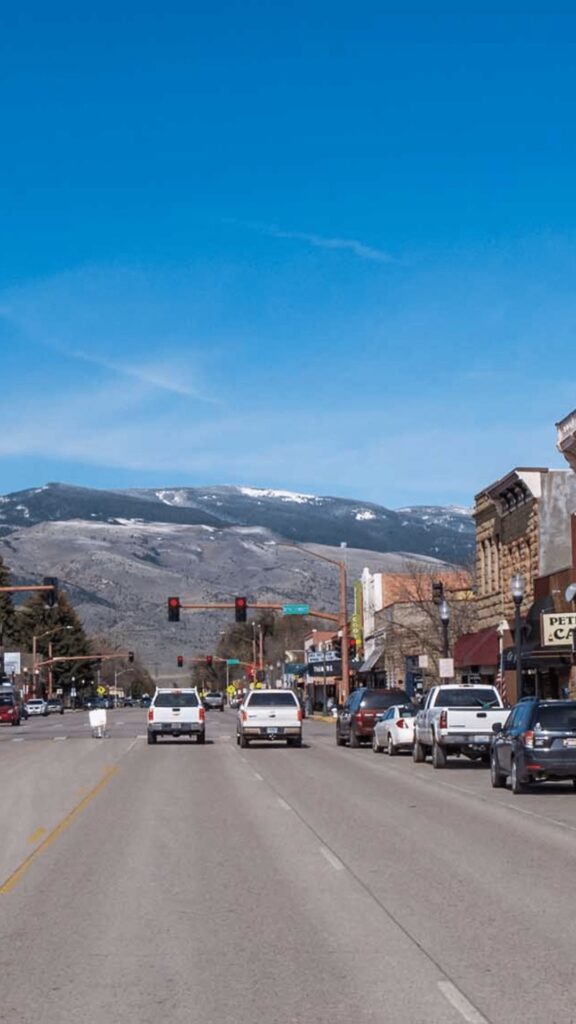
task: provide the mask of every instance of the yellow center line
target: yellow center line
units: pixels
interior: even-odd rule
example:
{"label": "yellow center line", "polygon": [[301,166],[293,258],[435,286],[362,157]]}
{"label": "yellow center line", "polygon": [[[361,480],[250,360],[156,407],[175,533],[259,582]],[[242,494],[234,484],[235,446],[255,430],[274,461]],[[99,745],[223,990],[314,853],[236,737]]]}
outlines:
{"label": "yellow center line", "polygon": [[37,848],[30,853],[19,866],[4,882],[0,887],[0,895],[4,895],[10,892],[22,878],[32,864],[72,823],[86,807],[105,787],[111,780],[118,770],[118,766],[111,766],[100,781],[55,827],[44,839]]}
{"label": "yellow center line", "polygon": [[43,827],[38,827],[28,838],[28,843],[32,844],[36,842],[44,835],[45,835],[46,831]]}

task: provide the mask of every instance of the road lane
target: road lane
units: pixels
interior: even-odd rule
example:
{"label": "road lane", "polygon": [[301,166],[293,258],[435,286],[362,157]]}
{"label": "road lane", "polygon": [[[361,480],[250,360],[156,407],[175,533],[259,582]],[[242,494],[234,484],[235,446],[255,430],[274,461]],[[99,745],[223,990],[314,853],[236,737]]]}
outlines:
{"label": "road lane", "polygon": [[[160,1012],[172,1022],[252,1024],[256,1019],[279,1024],[314,1021],[320,1024],[381,1024],[385,1002],[390,1020],[408,1019],[419,1024],[435,1019],[457,1024],[463,1018],[438,989],[443,976],[426,957],[419,957],[352,877],[342,878],[322,852],[317,836],[284,805],[229,742],[216,739],[204,747],[183,741],[159,743],[153,749],[138,741],[108,788],[3,900],[3,1011],[11,1021],[68,1024],[88,1015],[92,1023],[156,1021]],[[417,976],[407,993],[396,981],[404,976],[408,956],[416,962]]]}
{"label": "road lane", "polygon": [[[15,1022],[69,1023],[87,1000],[91,1021],[148,1021],[165,1011],[175,1021],[341,1022],[517,1022],[528,1019],[566,1024],[576,1019],[572,951],[576,937],[571,877],[576,849],[576,799],[567,787],[514,798],[508,791],[491,792],[487,771],[465,761],[444,772],[400,758],[335,747],[332,725],[306,721],[304,749],[263,744],[240,750],[234,742],[234,714],[207,714],[207,747],[167,739],[150,748],[134,738],[142,727],[142,712],[131,721],[132,751],[118,751],[119,770],[112,781],[2,899],[4,961]],[[113,752],[118,740],[83,740],[5,746],[0,765],[19,760],[11,779],[26,779],[19,757],[33,756],[36,773],[46,755],[69,773],[69,756],[86,766],[96,750]],[[27,963],[36,964],[32,991]]]}

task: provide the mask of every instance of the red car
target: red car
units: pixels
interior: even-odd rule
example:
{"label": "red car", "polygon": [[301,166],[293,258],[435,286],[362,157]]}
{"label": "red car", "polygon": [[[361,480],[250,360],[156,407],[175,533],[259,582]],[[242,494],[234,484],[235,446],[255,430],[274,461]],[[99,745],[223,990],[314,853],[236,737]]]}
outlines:
{"label": "red car", "polygon": [[9,724],[13,726],[20,726],[21,722],[21,705],[17,700],[15,694],[11,691],[6,692],[0,692],[0,724]]}

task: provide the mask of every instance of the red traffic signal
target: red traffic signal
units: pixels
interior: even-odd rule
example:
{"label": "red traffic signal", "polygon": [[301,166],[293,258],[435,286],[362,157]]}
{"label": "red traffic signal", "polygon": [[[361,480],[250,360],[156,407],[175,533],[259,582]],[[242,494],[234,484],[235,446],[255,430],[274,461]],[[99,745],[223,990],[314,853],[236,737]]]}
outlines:
{"label": "red traffic signal", "polygon": [[182,655],[178,655],[177,658],[177,665],[179,668],[183,667],[183,664],[184,660]]}
{"label": "red traffic signal", "polygon": [[176,622],[180,621],[180,597],[169,597],[167,602],[168,608],[168,620],[172,622]]}
{"label": "red traffic signal", "polygon": [[247,601],[245,596],[237,596],[235,599],[235,621],[238,623],[242,623],[247,621]]}
{"label": "red traffic signal", "polygon": [[213,656],[211,655],[207,655],[206,658],[206,664],[208,667],[212,667],[213,663]]}

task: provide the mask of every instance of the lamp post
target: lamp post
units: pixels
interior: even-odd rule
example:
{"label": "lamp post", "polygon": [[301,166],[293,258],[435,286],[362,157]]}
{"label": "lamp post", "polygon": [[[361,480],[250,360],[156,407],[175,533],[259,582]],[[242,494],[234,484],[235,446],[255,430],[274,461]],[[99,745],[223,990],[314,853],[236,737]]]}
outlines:
{"label": "lamp post", "polygon": [[342,640],[342,673],[339,702],[344,704],[349,694],[349,664],[348,641],[349,636],[348,625],[347,590],[346,542],[341,542],[340,546],[343,556],[342,561],[322,555],[315,551],[296,544],[279,542],[278,546],[286,547],[298,550],[309,556],[337,566],[339,570],[339,607],[340,629]]}
{"label": "lamp post", "polygon": [[450,609],[447,601],[444,597],[439,606],[439,613],[442,625],[443,643],[443,658],[446,659],[449,657],[449,635]]}
{"label": "lamp post", "polygon": [[521,625],[520,608],[523,600],[525,589],[524,577],[521,573],[517,572],[513,574],[511,581],[511,591],[515,609],[515,619],[514,623],[515,637],[516,669],[516,697],[517,701],[521,700],[523,695],[522,656]]}

